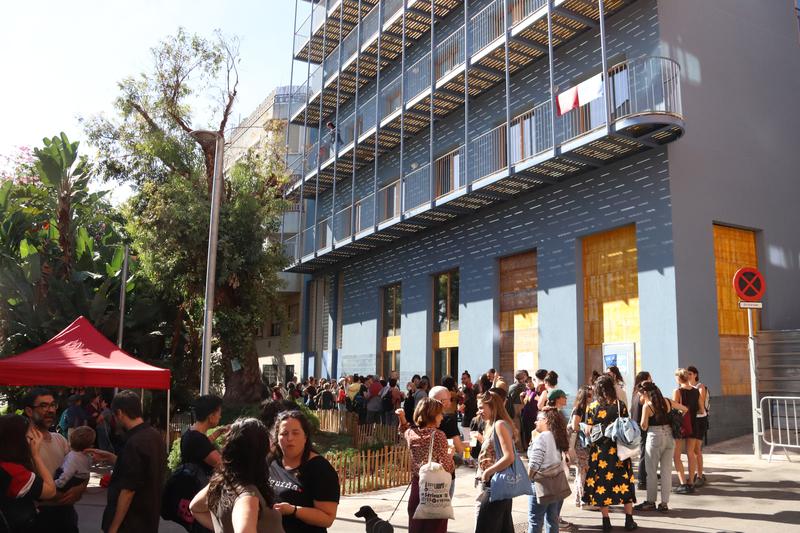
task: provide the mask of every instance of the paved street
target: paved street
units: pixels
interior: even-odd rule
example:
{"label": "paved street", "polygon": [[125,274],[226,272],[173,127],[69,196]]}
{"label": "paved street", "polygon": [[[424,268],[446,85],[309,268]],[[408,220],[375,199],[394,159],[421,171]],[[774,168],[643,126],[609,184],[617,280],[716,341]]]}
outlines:
{"label": "paved street", "polygon": [[[672,495],[669,516],[654,512],[638,514],[636,518],[641,530],[652,532],[666,531],[767,533],[774,531],[788,532],[800,527],[800,455],[794,455],[792,463],[787,462],[782,453],[776,454],[771,465],[765,459],[759,462],[748,454],[752,441],[750,437],[744,437],[709,447],[705,458],[708,484],[693,495]],[[331,533],[352,533],[363,530],[363,521],[352,515],[362,505],[371,505],[382,518],[387,518],[403,493],[403,487],[343,498],[339,510],[339,517],[331,529]],[[458,472],[455,502],[456,519],[450,522],[450,532],[471,533],[473,529],[473,496],[470,469],[462,468]],[[82,533],[94,533],[98,531],[105,500],[105,490],[96,485],[96,478],[78,507]],[[578,525],[581,531],[600,531],[600,513],[576,510],[571,499],[565,502],[562,514],[565,519]],[[519,531],[524,531],[522,524],[527,524],[527,500],[519,497],[514,503],[514,519]],[[391,522],[398,532],[407,530],[407,519],[404,500]],[[171,533],[185,531],[174,523],[163,522],[159,532]],[[620,510],[611,517],[614,524],[621,527],[624,518]],[[640,490],[637,495],[641,502],[644,495]]]}

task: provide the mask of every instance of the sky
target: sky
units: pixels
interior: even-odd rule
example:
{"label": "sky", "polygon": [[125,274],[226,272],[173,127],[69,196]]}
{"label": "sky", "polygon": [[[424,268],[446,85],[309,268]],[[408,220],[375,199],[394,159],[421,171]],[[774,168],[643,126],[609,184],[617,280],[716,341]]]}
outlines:
{"label": "sky", "polygon": [[150,49],[183,26],[189,32],[212,38],[215,29],[240,38],[239,98],[232,116],[233,124],[247,116],[275,87],[289,83],[295,0],[79,0],[71,2],[60,0],[25,0],[16,2],[4,2],[0,19],[0,110],[3,126],[0,130],[0,156],[14,153],[17,146],[41,146],[41,138],[53,136],[64,130],[72,141],[85,138],[77,117],[112,112],[113,101],[118,94],[117,81],[149,69],[151,62]]}

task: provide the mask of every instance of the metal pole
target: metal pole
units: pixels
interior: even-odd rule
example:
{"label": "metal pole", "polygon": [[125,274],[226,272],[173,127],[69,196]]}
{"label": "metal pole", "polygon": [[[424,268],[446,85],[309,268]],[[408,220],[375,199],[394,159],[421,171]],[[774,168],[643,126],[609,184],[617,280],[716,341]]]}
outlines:
{"label": "metal pole", "polygon": [[404,162],[405,142],[404,144],[405,130],[406,94],[405,90],[406,84],[406,23],[407,0],[403,0],[401,28],[401,104],[400,127],[400,142],[399,165],[400,169],[399,196],[399,213],[402,220],[404,218],[405,208],[405,183]]}
{"label": "metal pole", "polygon": [[[314,236],[314,252],[315,258],[319,247],[318,227],[319,205],[319,195],[321,163],[322,163],[320,153],[321,153],[323,134],[323,108],[325,87],[324,80],[324,69],[326,60],[327,30],[323,29],[322,61],[319,67],[322,70],[319,109],[317,154],[316,158],[317,164],[315,182],[315,196],[313,236]],[[324,18],[327,18],[327,13],[329,5],[329,0],[326,0]],[[312,19],[312,29],[313,27],[313,17]]]}
{"label": "metal pole", "polygon": [[752,412],[753,438],[755,456],[760,460],[762,456],[758,427],[759,419],[759,411],[757,390],[755,354],[755,342],[753,318],[753,309],[747,308],[748,324],[748,346],[750,373]]}
{"label": "metal pole", "polygon": [[171,433],[170,432],[170,412],[171,394],[171,390],[169,387],[167,390],[167,399],[166,422],[166,444],[167,454],[169,454],[170,450],[171,441],[170,440]]}
{"label": "metal pole", "polygon": [[604,0],[599,0],[598,4],[599,8],[599,20],[600,32],[601,50],[602,76],[604,92],[604,100],[606,120],[606,131],[608,136],[611,129],[611,111],[609,99],[610,87],[608,77],[607,51],[606,44],[605,16],[604,11]]}
{"label": "metal pole", "polygon": [[117,347],[122,348],[124,325],[124,320],[126,301],[126,289],[128,273],[129,247],[126,244],[124,247],[124,257],[121,277],[119,302],[120,310],[118,330],[117,341]]}
{"label": "metal pole", "polygon": [[221,133],[208,131],[197,131],[191,133],[199,141],[201,137],[207,137],[212,134],[215,138],[215,158],[212,191],[208,248],[204,307],[200,391],[201,395],[209,394],[210,384],[210,357],[212,337],[212,326],[214,305],[216,262],[220,203],[223,186],[222,182],[224,151],[224,138]]}
{"label": "metal pole", "polygon": [[356,29],[357,34],[356,57],[355,92],[354,99],[354,120],[353,131],[354,143],[352,155],[352,168],[351,191],[350,214],[350,226],[351,240],[355,240],[355,236],[358,231],[356,216],[355,196],[357,156],[360,135],[359,120],[360,111],[359,106],[360,76],[361,36],[362,24],[362,0],[358,0],[358,23]]}
{"label": "metal pole", "polygon": [[554,73],[554,56],[552,22],[552,0],[547,0],[547,24],[548,46],[549,82],[550,86],[551,106],[551,146],[554,154],[557,154],[556,139],[556,126],[557,100],[555,92]]}
{"label": "metal pole", "polygon": [[430,82],[431,86],[430,90],[429,125],[429,189],[430,193],[429,200],[430,206],[432,207],[436,197],[435,190],[434,153],[434,96],[436,88],[436,74],[435,70],[436,58],[435,33],[435,1],[431,0],[431,14],[430,23],[431,27],[430,34]]}
{"label": "metal pole", "polygon": [[464,55],[465,59],[464,72],[464,161],[462,161],[462,165],[465,170],[465,178],[470,191],[471,189],[469,154],[469,71],[471,53],[471,41],[469,12],[468,8],[469,0],[464,0]]}
{"label": "metal pole", "polygon": [[[511,132],[510,95],[510,34],[509,11],[508,0],[504,0],[503,18],[504,30],[504,48],[505,56],[504,60],[505,72],[505,82],[506,86],[505,91],[506,137],[506,164],[509,174],[511,173]],[[498,150],[498,155],[500,155],[500,150]]]}
{"label": "metal pole", "polygon": [[380,116],[381,102],[381,51],[383,28],[383,8],[384,2],[378,3],[378,22],[377,49],[376,72],[375,122],[375,133],[373,189],[373,228],[377,227],[378,220],[377,215],[378,206],[377,199],[377,194],[379,139],[381,115]]}
{"label": "metal pole", "polygon": [[[342,59],[343,25],[343,9],[344,2],[340,2],[338,51],[337,68],[336,93],[336,101],[334,137],[333,141],[334,147],[333,178],[330,224],[332,229],[331,248],[335,248],[336,236],[336,189],[338,158],[340,146],[338,141],[340,136],[340,119],[339,115],[340,111],[340,91]],[[323,76],[323,85],[324,83],[324,74]]]}
{"label": "metal pole", "polygon": [[[285,133],[285,156],[284,161],[287,169],[289,169],[289,149],[291,121],[293,111],[294,95],[293,77],[294,73],[294,39],[293,39],[290,64],[289,97],[287,119],[287,123]],[[280,242],[282,246],[284,242],[286,212],[285,208],[282,213],[280,236]],[[299,0],[296,0],[295,4],[293,24],[293,36],[296,36],[296,27],[298,7]],[[288,186],[282,194],[283,199],[286,199]],[[299,236],[295,238],[296,246],[299,240]],[[301,181],[303,171],[301,166]],[[292,186],[290,181],[289,186]]]}

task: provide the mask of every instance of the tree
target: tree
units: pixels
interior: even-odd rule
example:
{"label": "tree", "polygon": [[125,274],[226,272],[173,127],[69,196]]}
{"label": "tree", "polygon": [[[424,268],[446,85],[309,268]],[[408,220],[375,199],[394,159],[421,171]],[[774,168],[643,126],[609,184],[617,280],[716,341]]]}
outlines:
{"label": "tree", "polygon": [[[193,387],[199,382],[200,333],[205,276],[210,194],[213,181],[214,145],[198,146],[189,135],[197,119],[193,111],[204,94],[214,94],[213,131],[224,133],[237,95],[238,42],[234,39],[226,40],[219,32],[213,41],[180,30],[152,50],[153,65],[149,71],[120,82],[115,118],[93,117],[85,122],[89,138],[99,149],[99,169],[105,179],[127,181],[134,185],[136,192],[126,208],[129,231],[140,254],[144,273],[175,310],[170,345],[174,366],[187,372],[179,378]],[[281,162],[277,124],[266,145],[237,164],[225,179],[220,218],[215,297],[215,340],[221,349],[226,399],[239,402],[259,400],[261,391],[260,376],[254,344],[254,334],[272,308],[280,270],[284,261],[281,248],[267,238],[277,230],[283,205],[279,192],[286,174]]]}
{"label": "tree", "polygon": [[[88,189],[91,167],[85,158],[78,156],[78,143],[70,142],[65,133],[43,141],[43,147],[24,153],[0,187],[0,354],[10,355],[42,344],[80,315],[85,316],[106,335],[112,337],[116,334],[119,319],[117,295],[120,287],[125,236],[121,217],[105,199],[103,192],[91,193]],[[144,334],[133,334],[127,348],[134,353],[148,357],[158,356],[160,350],[144,349],[159,337],[150,335],[156,327],[158,306],[148,305],[149,313],[140,312],[134,322]],[[134,261],[129,279],[124,280],[132,307],[139,305],[142,299],[133,294],[137,269]],[[138,295],[148,301],[147,282],[140,280]]]}

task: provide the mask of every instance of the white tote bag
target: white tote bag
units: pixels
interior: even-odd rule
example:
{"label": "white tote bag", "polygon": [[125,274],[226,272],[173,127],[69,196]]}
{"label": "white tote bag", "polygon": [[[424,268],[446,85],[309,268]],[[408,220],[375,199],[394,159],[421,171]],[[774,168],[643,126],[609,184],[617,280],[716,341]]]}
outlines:
{"label": "white tote bag", "polygon": [[431,432],[431,443],[428,462],[420,467],[419,476],[419,497],[420,501],[412,519],[454,519],[453,509],[451,503],[449,492],[452,479],[451,474],[444,469],[441,464],[432,461],[432,454],[435,434]]}

